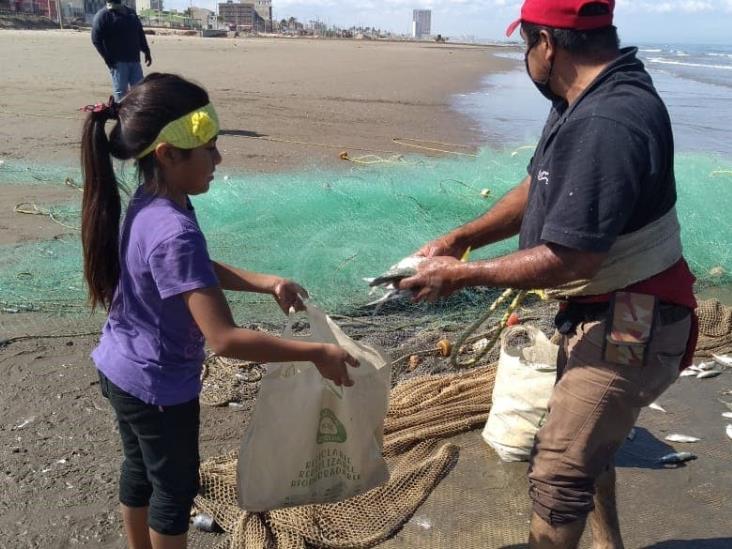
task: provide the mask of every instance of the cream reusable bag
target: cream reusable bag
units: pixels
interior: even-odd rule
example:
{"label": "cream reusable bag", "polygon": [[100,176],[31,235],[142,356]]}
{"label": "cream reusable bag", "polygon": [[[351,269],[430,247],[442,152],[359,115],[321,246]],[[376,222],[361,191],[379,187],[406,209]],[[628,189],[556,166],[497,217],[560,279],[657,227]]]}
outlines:
{"label": "cream reusable bag", "polygon": [[[483,439],[494,449],[503,461],[521,461],[528,460],[536,434],[543,422],[547,411],[548,402],[556,380],[556,364],[558,349],[539,329],[531,326],[516,326],[507,330],[502,337],[500,354],[490,413],[482,434]],[[522,335],[524,343],[511,344]]]}
{"label": "cream reusable bag", "polygon": [[382,351],[350,339],[332,320],[308,302],[306,315],[310,323],[310,336],[292,335],[292,316],[283,336],[291,339],[338,344],[360,361],[359,368],[349,368],[349,373],[355,384],[351,387],[339,387],[324,379],[312,363],[302,362],[268,364],[251,420],[242,440],[238,463],[239,504],[243,509],[256,512],[291,506],[341,501],[369,490],[387,481],[390,476],[383,455],[383,431],[390,389],[390,365]]}

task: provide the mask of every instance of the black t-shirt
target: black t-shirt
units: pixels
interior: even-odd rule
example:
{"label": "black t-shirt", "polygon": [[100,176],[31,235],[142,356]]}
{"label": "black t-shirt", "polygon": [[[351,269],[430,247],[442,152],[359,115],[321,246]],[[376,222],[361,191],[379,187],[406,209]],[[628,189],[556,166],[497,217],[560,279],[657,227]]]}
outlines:
{"label": "black t-shirt", "polygon": [[620,235],[633,232],[660,218],[675,205],[674,148],[672,130],[668,113],[641,61],[636,58],[636,48],[625,48],[616,60],[609,65],[570,107],[563,101],[553,106],[528,170],[532,177],[527,206],[520,233],[520,248],[524,250],[547,242],[582,251],[606,252]]}

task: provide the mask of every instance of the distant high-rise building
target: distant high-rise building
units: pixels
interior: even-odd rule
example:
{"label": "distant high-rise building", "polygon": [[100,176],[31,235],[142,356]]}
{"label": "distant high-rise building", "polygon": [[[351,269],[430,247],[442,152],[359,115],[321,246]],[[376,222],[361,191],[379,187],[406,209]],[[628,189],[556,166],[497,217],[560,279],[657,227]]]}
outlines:
{"label": "distant high-rise building", "polygon": [[415,9],[413,11],[412,36],[418,40],[431,34],[431,10]]}

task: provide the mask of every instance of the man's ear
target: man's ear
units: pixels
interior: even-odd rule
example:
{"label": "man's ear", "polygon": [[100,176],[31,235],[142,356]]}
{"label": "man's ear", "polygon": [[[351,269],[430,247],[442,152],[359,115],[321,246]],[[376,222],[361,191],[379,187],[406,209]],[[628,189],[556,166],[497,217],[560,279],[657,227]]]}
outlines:
{"label": "man's ear", "polygon": [[556,53],[556,48],[554,40],[549,31],[542,29],[540,32],[539,40],[539,44],[542,48],[543,53],[546,63],[551,63]]}

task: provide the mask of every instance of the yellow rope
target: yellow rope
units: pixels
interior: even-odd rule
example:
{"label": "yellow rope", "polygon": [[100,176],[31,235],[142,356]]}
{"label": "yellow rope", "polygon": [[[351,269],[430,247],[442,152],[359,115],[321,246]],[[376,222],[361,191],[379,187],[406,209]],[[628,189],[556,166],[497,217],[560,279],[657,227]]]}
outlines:
{"label": "yellow rope", "polygon": [[732,175],[732,170],[715,170],[710,173],[710,176],[715,177],[715,176],[726,175]]}
{"label": "yellow rope", "polygon": [[424,140],[408,138],[393,138],[392,142],[399,145],[409,147],[435,152],[478,158],[478,155],[474,153],[469,153],[427,146],[418,143],[427,143],[451,147],[472,148],[471,146],[467,145],[446,143],[437,141]]}
{"label": "yellow rope", "polygon": [[54,222],[66,228],[77,231],[82,230],[77,227],[69,225],[57,219],[52,211],[48,209],[41,208],[34,203],[26,202],[17,204],[14,208],[14,212],[17,213],[29,215],[40,215],[48,217]]}

